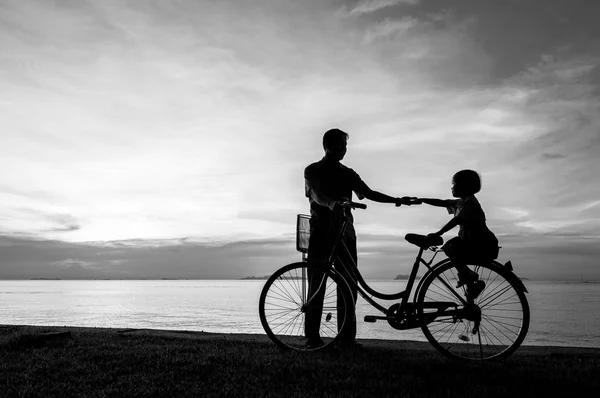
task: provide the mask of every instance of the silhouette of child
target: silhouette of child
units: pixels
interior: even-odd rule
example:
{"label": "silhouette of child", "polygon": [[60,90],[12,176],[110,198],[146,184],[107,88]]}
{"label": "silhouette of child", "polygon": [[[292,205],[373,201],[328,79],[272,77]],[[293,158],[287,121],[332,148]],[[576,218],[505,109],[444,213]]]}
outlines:
{"label": "silhouette of child", "polygon": [[498,241],[496,237],[487,227],[485,215],[479,202],[475,196],[481,189],[481,180],[479,174],[472,170],[462,170],[453,175],[451,192],[456,199],[449,199],[445,200],[437,199],[419,198],[419,202],[439,207],[446,207],[449,213],[454,215],[453,219],[438,231],[431,234],[440,236],[459,225],[460,229],[457,237],[450,239],[442,248],[453,264],[457,268],[459,281],[457,287],[467,284],[467,295],[473,298],[477,297],[485,287],[485,283],[478,280],[478,275],[467,266],[467,264],[474,264],[495,259],[498,255]]}

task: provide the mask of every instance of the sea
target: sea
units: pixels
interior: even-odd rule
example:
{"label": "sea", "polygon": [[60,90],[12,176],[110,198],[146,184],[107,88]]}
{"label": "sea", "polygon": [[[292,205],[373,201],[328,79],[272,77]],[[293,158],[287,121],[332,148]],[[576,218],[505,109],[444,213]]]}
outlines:
{"label": "sea", "polygon": [[[0,285],[0,325],[68,326],[114,328],[141,328],[198,331],[221,333],[265,334],[258,316],[258,299],[265,280],[1,280]],[[524,345],[548,346],[600,347],[600,283],[570,282],[525,281],[531,312],[531,324]],[[381,315],[360,297],[357,306],[358,327],[357,339],[426,340],[420,329],[401,331],[391,328],[386,322],[366,323],[361,321],[365,315]],[[368,280],[368,284],[380,292],[391,293],[404,290],[405,280]]]}

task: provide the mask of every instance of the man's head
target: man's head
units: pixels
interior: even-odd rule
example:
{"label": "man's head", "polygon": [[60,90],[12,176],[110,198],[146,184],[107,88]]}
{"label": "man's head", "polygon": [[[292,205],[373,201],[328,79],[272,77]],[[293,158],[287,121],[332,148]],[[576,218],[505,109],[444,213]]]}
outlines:
{"label": "man's head", "polygon": [[325,151],[326,157],[335,160],[339,161],[343,159],[346,153],[347,147],[347,142],[349,135],[345,132],[336,128],[328,130],[323,137],[323,147]]}

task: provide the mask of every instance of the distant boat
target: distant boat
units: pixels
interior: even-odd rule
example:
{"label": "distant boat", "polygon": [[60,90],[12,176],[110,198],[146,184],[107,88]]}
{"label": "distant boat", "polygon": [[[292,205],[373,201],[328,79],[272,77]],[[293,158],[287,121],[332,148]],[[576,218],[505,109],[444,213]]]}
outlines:
{"label": "distant boat", "polygon": [[38,278],[30,278],[30,280],[62,280],[59,278],[47,278],[42,277]]}
{"label": "distant boat", "polygon": [[[270,278],[271,276],[272,275],[268,275],[266,276],[250,276],[242,278],[240,279],[243,280],[266,280]],[[282,279],[298,280],[303,278],[300,276],[287,276]]]}
{"label": "distant boat", "polygon": [[[410,277],[410,275],[403,274],[399,274],[392,280],[408,280]],[[422,277],[420,276],[418,276],[414,279],[417,280],[418,280]]]}

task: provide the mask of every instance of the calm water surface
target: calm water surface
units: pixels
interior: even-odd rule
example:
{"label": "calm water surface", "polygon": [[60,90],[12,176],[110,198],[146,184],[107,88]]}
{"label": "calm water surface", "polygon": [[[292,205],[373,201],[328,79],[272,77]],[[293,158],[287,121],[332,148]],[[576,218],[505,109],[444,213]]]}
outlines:
{"label": "calm water surface", "polygon": [[[0,324],[16,324],[65,326],[82,326],[124,328],[148,328],[233,333],[264,333],[258,317],[258,300],[264,281],[246,280],[218,280],[65,281],[22,280],[18,281],[0,281]],[[531,311],[531,327],[524,344],[533,345],[554,345],[588,347],[600,347],[600,284],[592,283],[542,282],[526,281]],[[419,329],[399,332],[383,322],[372,324],[360,321],[366,314],[379,315],[364,300],[360,299],[357,308],[359,338],[395,339],[400,340],[426,340]],[[368,281],[372,287],[382,292],[390,293],[403,290],[404,281],[379,281]]]}

